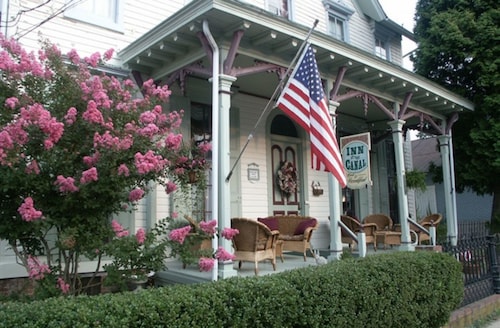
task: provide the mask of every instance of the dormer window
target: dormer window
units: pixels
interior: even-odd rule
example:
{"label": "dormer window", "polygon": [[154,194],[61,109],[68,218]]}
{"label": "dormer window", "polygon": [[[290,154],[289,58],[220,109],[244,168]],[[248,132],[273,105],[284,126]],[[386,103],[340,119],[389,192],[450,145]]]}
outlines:
{"label": "dormer window", "polygon": [[290,9],[289,11],[290,5],[290,0],[267,0],[267,10],[279,16],[281,16],[290,19]]}
{"label": "dormer window", "polygon": [[387,47],[387,43],[378,38],[376,38],[375,43],[375,55],[376,55],[381,58],[388,60],[388,54],[389,52]]}
{"label": "dormer window", "polygon": [[379,57],[392,62],[391,50],[390,46],[392,41],[398,36],[397,34],[381,24],[375,22],[375,31],[374,36],[375,40],[374,49],[374,54]]}
{"label": "dormer window", "polygon": [[328,33],[335,38],[349,43],[349,36],[348,21],[353,13],[355,12],[354,9],[350,8],[344,1],[340,0],[324,0],[323,3],[328,14]]}

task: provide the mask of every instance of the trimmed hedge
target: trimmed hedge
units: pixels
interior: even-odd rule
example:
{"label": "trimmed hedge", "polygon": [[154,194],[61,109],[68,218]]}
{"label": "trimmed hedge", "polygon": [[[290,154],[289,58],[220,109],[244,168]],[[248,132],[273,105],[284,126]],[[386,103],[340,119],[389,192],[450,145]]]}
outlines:
{"label": "trimmed hedge", "polygon": [[404,327],[408,328],[441,327],[447,323],[451,312],[460,304],[463,294],[463,285],[460,263],[447,254],[428,252],[398,252],[389,254],[374,255],[366,258],[337,261],[321,266],[314,266],[261,277],[232,278],[209,283],[189,285],[178,285],[145,290],[139,293],[125,293],[50,299],[28,303],[10,302],[0,304],[0,327],[121,327],[319,327]]}

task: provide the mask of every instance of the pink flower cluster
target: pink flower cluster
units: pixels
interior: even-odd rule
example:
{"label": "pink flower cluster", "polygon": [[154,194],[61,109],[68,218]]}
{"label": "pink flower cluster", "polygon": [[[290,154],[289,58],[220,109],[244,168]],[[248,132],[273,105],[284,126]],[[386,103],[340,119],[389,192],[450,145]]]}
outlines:
{"label": "pink flower cluster", "polygon": [[112,226],[112,228],[115,233],[116,237],[121,238],[129,235],[129,232],[123,228],[121,224],[117,221],[116,220],[112,220],[111,224]]}
{"label": "pink flower cluster", "polygon": [[34,221],[42,217],[42,212],[35,209],[34,206],[34,202],[32,198],[30,197],[26,197],[23,202],[18,209],[19,214],[20,213],[23,220],[29,222]]}
{"label": "pink flower cluster", "polygon": [[235,255],[227,251],[222,247],[219,247],[216,252],[214,258],[201,257],[198,262],[198,264],[200,271],[204,271],[207,272],[212,270],[215,264],[215,260],[223,261],[231,261],[235,259]]}
{"label": "pink flower cluster", "polygon": [[61,290],[63,294],[67,294],[70,290],[70,285],[64,281],[65,280],[61,277],[58,277],[57,282],[58,288],[61,289]]}
{"label": "pink flower cluster", "polygon": [[189,225],[184,227],[172,230],[169,234],[168,237],[170,240],[178,242],[179,244],[183,244],[186,237],[189,233],[191,230],[191,225],[190,227]]}
{"label": "pink flower cluster", "polygon": [[238,233],[239,235],[239,230],[237,229],[229,228],[227,227],[222,230],[221,234],[223,237],[224,238],[228,240],[232,240]]}
{"label": "pink flower cluster", "polygon": [[198,262],[198,264],[200,271],[208,272],[212,270],[215,264],[215,259],[213,258],[201,257]]}
{"label": "pink flower cluster", "polygon": [[135,159],[135,164],[138,174],[146,174],[150,172],[157,172],[161,171],[164,167],[167,161],[163,159],[161,155],[155,155],[153,151],[149,150],[146,154],[136,153],[134,157]]}
{"label": "pink flower cluster", "polygon": [[168,183],[167,181],[166,188],[166,193],[169,194],[175,191],[176,189],[177,191],[177,184],[173,183],[175,182],[170,181]]}
{"label": "pink flower cluster", "polygon": [[54,184],[59,187],[59,191],[63,193],[70,192],[76,192],[80,189],[75,185],[75,180],[73,177],[69,177],[65,178],[64,176],[60,175],[56,177],[58,178]]}
{"label": "pink flower cluster", "polygon": [[143,89],[146,95],[149,96],[156,96],[160,98],[161,100],[166,101],[169,97],[171,93],[171,91],[169,90],[167,85],[161,86],[162,87],[158,86],[155,85],[153,79],[149,79],[149,80],[144,82],[143,85]]}
{"label": "pink flower cluster", "polygon": [[215,258],[221,261],[231,261],[235,259],[235,255],[227,251],[222,247],[219,247],[217,251],[216,250]]}
{"label": "pink flower cluster", "polygon": [[166,138],[165,141],[165,145],[166,147],[174,150],[178,150],[182,144],[183,137],[182,134],[179,134],[169,133]]}
{"label": "pink flower cluster", "polygon": [[104,149],[125,150],[131,148],[134,142],[132,136],[128,135],[120,139],[119,137],[113,136],[110,131],[107,131],[102,135],[97,132],[94,135],[94,147],[98,148],[99,147],[106,148]]}
{"label": "pink flower cluster", "polygon": [[199,144],[198,147],[200,149],[201,153],[208,153],[212,148],[212,143],[210,142],[204,141]]}
{"label": "pink flower cluster", "polygon": [[146,237],[146,233],[144,229],[143,228],[139,228],[135,236],[138,243],[140,245],[144,244]]}
{"label": "pink flower cluster", "polygon": [[97,169],[94,167],[91,168],[82,172],[82,176],[80,179],[80,183],[85,184],[94,181],[98,181],[98,176]]}
{"label": "pink flower cluster", "polygon": [[29,174],[33,173],[36,174],[40,174],[40,168],[37,161],[36,160],[32,160],[32,161],[28,163],[26,167],[25,172]]}
{"label": "pink flower cluster", "polygon": [[127,168],[126,164],[120,164],[119,168],[118,169],[118,175],[119,175],[123,176],[128,177],[130,173],[128,167]]}
{"label": "pink flower cluster", "polygon": [[40,280],[44,278],[45,274],[47,274],[51,273],[51,271],[48,265],[44,263],[41,263],[36,257],[29,255],[27,261],[27,265],[28,273],[30,278],[36,280]]}
{"label": "pink flower cluster", "polygon": [[217,222],[216,220],[212,220],[210,221],[201,221],[199,224],[201,230],[205,233],[211,236],[212,236],[216,233],[217,229]]}
{"label": "pink flower cluster", "polygon": [[104,119],[102,114],[97,107],[97,105],[95,101],[94,100],[90,100],[87,105],[87,110],[82,114],[83,119],[90,123],[104,125]]}
{"label": "pink flower cluster", "polygon": [[145,192],[141,189],[139,188],[137,188],[130,191],[129,196],[129,201],[134,202],[139,200],[143,197]]}

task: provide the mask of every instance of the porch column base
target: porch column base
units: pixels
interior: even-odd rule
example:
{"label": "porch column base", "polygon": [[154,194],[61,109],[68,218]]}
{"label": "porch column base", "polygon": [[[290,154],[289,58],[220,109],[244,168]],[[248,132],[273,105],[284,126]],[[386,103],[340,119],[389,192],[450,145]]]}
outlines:
{"label": "porch column base", "polygon": [[225,262],[219,262],[218,265],[218,276],[220,279],[224,279],[237,276],[237,271],[233,268],[234,262],[232,261],[227,261]]}
{"label": "porch column base", "polygon": [[402,242],[402,244],[398,247],[399,251],[415,251],[415,245],[411,243],[406,243]]}
{"label": "porch column base", "polygon": [[339,250],[331,250],[329,251],[330,253],[327,259],[329,261],[333,261],[342,259],[341,258],[341,254],[342,256],[343,250],[341,249]]}

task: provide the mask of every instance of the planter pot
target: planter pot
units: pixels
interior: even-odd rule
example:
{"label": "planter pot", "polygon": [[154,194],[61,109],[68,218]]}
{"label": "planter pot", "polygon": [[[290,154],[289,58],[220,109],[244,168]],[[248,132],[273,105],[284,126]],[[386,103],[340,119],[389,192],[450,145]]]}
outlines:
{"label": "planter pot", "polygon": [[191,171],[189,172],[188,173],[188,180],[190,184],[195,183],[199,180],[198,179],[197,175],[195,171]]}
{"label": "planter pot", "polygon": [[133,279],[127,281],[127,284],[129,291],[135,292],[139,292],[147,287],[148,279],[139,280]]}

